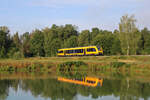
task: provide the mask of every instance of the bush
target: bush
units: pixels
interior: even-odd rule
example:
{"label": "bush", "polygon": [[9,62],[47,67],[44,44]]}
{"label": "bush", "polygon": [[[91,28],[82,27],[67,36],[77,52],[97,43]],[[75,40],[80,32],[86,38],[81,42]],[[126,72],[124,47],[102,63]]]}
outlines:
{"label": "bush", "polygon": [[22,55],[20,51],[16,52],[13,54],[13,58],[15,59],[19,59],[22,58]]}
{"label": "bush", "polygon": [[27,71],[31,72],[40,71],[41,71],[42,67],[43,67],[42,64],[36,63],[34,63],[32,64],[27,67],[26,66]]}
{"label": "bush", "polygon": [[79,67],[82,65],[86,65],[84,62],[80,61],[68,61],[70,62],[65,62],[61,64],[60,64],[57,66],[61,69],[67,68],[71,68],[72,66]]}
{"label": "bush", "polygon": [[17,68],[16,67],[8,66],[1,66],[0,69],[1,72],[13,72],[17,70]]}
{"label": "bush", "polygon": [[111,67],[118,68],[123,66],[127,64],[123,62],[112,62],[110,65]]}

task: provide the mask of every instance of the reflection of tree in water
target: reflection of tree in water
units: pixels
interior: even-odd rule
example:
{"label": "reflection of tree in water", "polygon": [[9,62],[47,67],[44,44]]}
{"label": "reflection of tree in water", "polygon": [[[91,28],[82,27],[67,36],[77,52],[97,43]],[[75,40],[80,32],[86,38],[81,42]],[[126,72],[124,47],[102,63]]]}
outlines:
{"label": "reflection of tree in water", "polygon": [[51,98],[53,100],[59,99],[72,100],[73,98],[76,94],[76,92],[74,88],[76,87],[72,86],[70,85],[72,84],[63,84],[54,79],[48,79],[44,80],[24,80],[23,83],[22,88],[27,91],[30,90],[34,96],[36,96],[40,95],[45,98]]}
{"label": "reflection of tree in water", "polygon": [[[8,83],[9,83],[7,80],[0,80],[0,100],[5,100],[7,98],[8,95],[8,89],[9,89],[9,86]],[[7,85],[6,85],[7,84]]]}
{"label": "reflection of tree in water", "polygon": [[135,81],[131,81],[133,80],[127,81],[126,79],[118,80],[109,80],[105,79],[103,82],[103,86],[101,87],[89,87],[80,85],[70,84],[72,83],[59,82],[55,79],[38,79],[34,80],[24,80],[21,82],[20,82],[17,80],[0,80],[0,100],[4,100],[7,98],[9,91],[9,87],[13,87],[14,90],[17,91],[18,85],[19,83],[23,83],[20,85],[23,91],[31,91],[32,95],[36,97],[40,95],[41,96],[45,98],[50,98],[53,100],[63,99],[66,100],[74,100],[72,99],[76,98],[77,94],[79,94],[87,97],[91,95],[93,99],[94,98],[97,98],[103,96],[113,95],[116,97],[120,97],[120,100],[139,100],[139,98],[144,98],[144,100],[148,100],[148,99],[150,96],[150,91],[149,93],[150,88],[150,84],[148,83],[142,83]]}
{"label": "reflection of tree in water", "polygon": [[7,97],[9,92],[9,87],[12,87],[16,92],[18,87],[19,81],[17,80],[14,81],[10,80],[0,80],[0,100],[6,100]]}
{"label": "reflection of tree in water", "polygon": [[[52,80],[39,80],[31,81],[33,80],[27,81],[23,81],[24,87],[25,85],[24,89],[29,89],[35,96],[40,95],[46,98],[52,98],[52,100],[58,99],[71,100],[78,94],[80,94],[83,96],[88,96],[92,95],[92,98],[97,98],[101,96],[113,95],[117,97],[120,96],[120,100],[139,100],[140,97],[145,99],[149,97],[150,95],[150,93],[148,92],[150,88],[150,85],[147,83],[141,83],[134,81],[129,81],[129,84],[125,79],[119,80],[104,80],[103,86],[102,87],[98,87],[94,88],[93,87],[89,87],[78,85],[67,83],[59,82],[54,79]],[[41,83],[42,84],[38,86],[37,85]],[[40,82],[40,83],[35,82],[37,81]],[[32,86],[33,85],[35,86]],[[129,88],[128,86],[129,85]]]}

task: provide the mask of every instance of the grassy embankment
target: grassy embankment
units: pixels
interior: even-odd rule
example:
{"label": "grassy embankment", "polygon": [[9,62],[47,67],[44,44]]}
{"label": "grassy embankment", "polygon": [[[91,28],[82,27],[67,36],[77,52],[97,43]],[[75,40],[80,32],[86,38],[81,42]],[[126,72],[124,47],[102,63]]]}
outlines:
{"label": "grassy embankment", "polygon": [[128,76],[134,78],[139,78],[146,80],[150,75],[150,56],[106,56],[94,57],[87,56],[89,57],[59,57],[39,58],[28,58],[16,60],[10,59],[1,59],[0,62],[0,71],[1,75],[5,73],[23,73],[21,72],[30,73],[34,73],[32,74],[39,73],[54,73],[56,76],[56,71],[58,75],[59,74],[70,75],[70,74],[79,75],[78,73],[85,74],[92,76],[112,77],[114,76],[121,77]]}

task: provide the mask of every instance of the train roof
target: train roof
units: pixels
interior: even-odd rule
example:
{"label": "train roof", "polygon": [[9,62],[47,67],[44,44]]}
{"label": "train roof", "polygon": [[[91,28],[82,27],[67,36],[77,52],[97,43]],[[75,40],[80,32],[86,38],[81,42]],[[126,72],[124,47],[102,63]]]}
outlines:
{"label": "train roof", "polygon": [[79,47],[69,48],[65,48],[59,49],[57,50],[69,49],[73,49],[82,48],[95,47],[97,46],[85,46],[83,47]]}

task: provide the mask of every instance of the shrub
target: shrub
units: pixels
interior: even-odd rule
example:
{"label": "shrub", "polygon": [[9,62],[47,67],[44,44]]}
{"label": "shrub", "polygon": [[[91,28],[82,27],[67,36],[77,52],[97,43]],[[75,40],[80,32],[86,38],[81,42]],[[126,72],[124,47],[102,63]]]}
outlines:
{"label": "shrub", "polygon": [[112,62],[110,66],[116,68],[118,68],[123,66],[127,63],[121,62]]}
{"label": "shrub", "polygon": [[19,59],[22,58],[22,55],[20,51],[16,52],[13,54],[13,58],[15,59]]}
{"label": "shrub", "polygon": [[36,63],[34,63],[32,64],[27,67],[26,66],[27,71],[31,72],[40,71],[41,71],[42,67],[43,67],[42,64]]}
{"label": "shrub", "polygon": [[86,65],[84,62],[80,61],[68,61],[70,62],[65,62],[61,64],[58,65],[58,68],[61,69],[69,69],[73,67],[71,66],[80,67],[82,65]]}
{"label": "shrub", "polygon": [[110,65],[110,66],[115,68],[119,68],[124,66],[128,68],[130,67],[130,64],[129,64],[122,62],[112,62]]}

